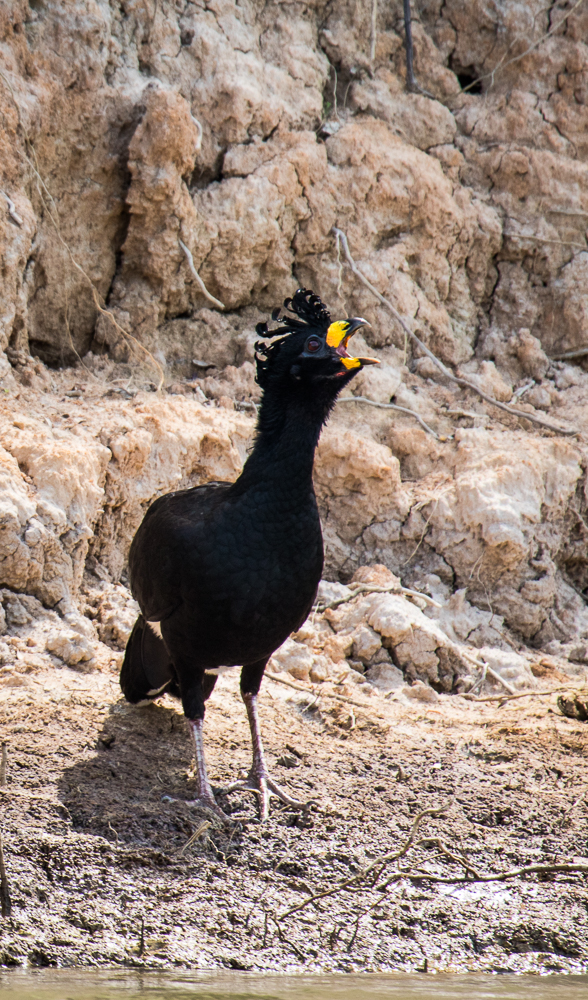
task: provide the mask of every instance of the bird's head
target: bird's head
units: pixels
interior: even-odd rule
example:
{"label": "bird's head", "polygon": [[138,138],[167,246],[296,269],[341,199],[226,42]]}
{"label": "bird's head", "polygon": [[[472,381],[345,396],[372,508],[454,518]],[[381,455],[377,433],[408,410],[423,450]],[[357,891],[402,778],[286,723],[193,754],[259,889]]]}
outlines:
{"label": "bird's head", "polygon": [[274,310],[272,319],[282,324],[282,329],[269,330],[266,322],[258,324],[256,330],[261,337],[272,338],[283,335],[269,344],[256,343],[257,382],[264,389],[273,383],[310,390],[311,394],[335,399],[341,389],[365,366],[379,363],[376,359],[351,356],[347,349],[350,338],[359,328],[370,325],[361,317],[334,321],[320,298],[309,290],[298,289],[292,298],[284,301],[285,315],[280,317],[280,309]]}

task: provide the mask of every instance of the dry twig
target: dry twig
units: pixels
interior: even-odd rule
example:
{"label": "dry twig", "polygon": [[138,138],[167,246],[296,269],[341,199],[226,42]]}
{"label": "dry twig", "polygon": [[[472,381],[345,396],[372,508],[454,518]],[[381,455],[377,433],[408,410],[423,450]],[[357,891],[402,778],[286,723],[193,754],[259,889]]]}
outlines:
{"label": "dry twig", "polygon": [[2,837],[0,833],[0,908],[2,917],[6,917],[10,916],[12,907],[8,881],[5,867]]}
{"label": "dry twig", "polygon": [[[553,864],[549,863],[528,865],[498,873],[482,873],[464,855],[448,845],[440,838],[424,838],[415,843],[415,837],[422,819],[426,816],[439,816],[447,811],[447,805],[439,809],[425,809],[418,814],[414,821],[408,837],[399,850],[379,857],[357,874],[342,880],[322,891],[314,894],[286,910],[278,919],[282,921],[286,918],[323,899],[345,891],[353,892],[372,891],[379,893],[378,900],[362,912],[361,917],[381,902],[389,887],[405,879],[420,882],[425,881],[436,884],[464,884],[500,882],[535,874],[588,874],[588,864]],[[387,865],[401,860],[408,852],[411,847],[435,849],[439,852],[434,860],[441,860],[462,868],[463,875],[439,875],[414,866],[393,870],[380,885],[376,885]]]}
{"label": "dry twig", "polygon": [[408,414],[413,417],[420,423],[424,430],[433,436],[437,440],[441,442],[447,441],[448,437],[438,435],[421,417],[417,412],[409,408],[390,403],[381,403],[363,396],[351,396],[349,397],[341,397],[337,402],[362,402],[379,408],[388,409],[393,409]]}
{"label": "dry twig", "polygon": [[266,678],[303,693],[311,695],[316,699],[322,697],[348,704],[364,710],[368,710],[371,716],[375,715],[382,719],[386,717],[375,712],[371,704],[358,702],[353,699],[346,696],[311,688],[296,684],[287,679],[271,673],[265,673]]}
{"label": "dry twig", "polygon": [[213,824],[207,820],[203,820],[192,834],[186,843],[178,850],[177,854],[181,857]]}
{"label": "dry twig", "polygon": [[1,748],[0,769],[0,787],[6,786],[7,756],[7,747],[6,742],[2,742]]}
{"label": "dry twig", "polygon": [[352,584],[348,586],[355,591],[352,595],[340,598],[331,602],[323,607],[319,604],[314,608],[320,612],[325,610],[332,609],[349,602],[353,600],[362,593],[396,593],[424,600],[428,604],[440,609],[442,605],[426,594],[398,585],[392,585],[388,587],[365,584]]}
{"label": "dry twig", "polygon": [[[477,703],[492,702],[498,702],[502,703],[527,697],[542,697],[551,695],[555,693],[577,693],[577,688],[561,687],[557,687],[550,690],[538,691],[529,691],[513,693],[509,695],[498,695],[483,697],[477,697],[468,692],[460,696],[466,699]],[[491,668],[487,668],[488,674]],[[504,685],[504,680],[500,680]]]}
{"label": "dry twig", "polygon": [[575,358],[580,357],[588,356],[588,347],[584,347],[579,349],[562,353],[556,354],[551,356],[552,360],[562,360]]}
{"label": "dry twig", "polygon": [[439,808],[429,808],[421,810],[415,818],[408,836],[404,843],[397,851],[378,857],[358,874],[342,880],[332,887],[314,895],[284,912],[279,919],[281,920],[303,909],[316,901],[338,893],[359,885],[369,880],[369,887],[373,886],[380,876],[383,868],[388,864],[404,857],[412,845],[421,822],[427,816],[436,817],[440,816],[446,812],[451,803]]}
{"label": "dry twig", "polygon": [[403,0],[403,7],[405,35],[406,73],[406,83],[407,89],[411,92],[419,91],[414,74],[414,67],[413,63],[414,51],[412,32],[411,5],[410,0]]}
{"label": "dry twig", "polygon": [[477,656],[468,649],[463,648],[462,654],[465,658],[483,671],[483,677],[489,676],[498,683],[502,685],[509,695],[516,695],[515,689],[497,672],[493,670],[488,664],[483,661],[478,660]]}
{"label": "dry twig", "polygon": [[203,295],[220,310],[225,310],[224,304],[209,293],[202,279],[198,273],[195,267],[192,254],[188,248],[180,238],[178,242],[185,254],[188,262],[189,268],[199,287]]}
{"label": "dry twig", "polygon": [[1,192],[4,196],[7,202],[8,206],[8,211],[9,215],[14,222],[21,228],[23,224],[23,221],[16,211],[16,206],[12,200],[5,191],[2,190]]}
{"label": "dry twig", "polygon": [[520,419],[524,419],[555,433],[567,436],[574,436],[579,432],[575,429],[565,429],[557,426],[533,414],[530,414],[498,401],[481,390],[474,384],[463,378],[454,375],[443,363],[420,339],[411,329],[389,300],[380,294],[377,290],[358,268],[350,252],[346,235],[338,227],[333,227],[333,232],[341,241],[347,262],[355,275],[389,311],[409,337],[436,366],[446,378],[463,388],[470,389],[490,404]]}
{"label": "dry twig", "polygon": [[588,864],[567,864],[539,864],[524,866],[501,873],[479,874],[470,877],[466,875],[459,877],[443,877],[422,871],[413,871],[399,873],[402,878],[408,878],[412,880],[424,881],[424,880],[439,884],[474,883],[504,882],[511,879],[533,874],[555,874],[560,873],[575,874],[588,874]]}
{"label": "dry twig", "polygon": [[503,69],[523,59],[538,47],[544,41],[552,35],[558,28],[562,26],[565,22],[585,0],[577,0],[573,7],[554,25],[543,35],[539,39],[520,54],[503,63],[504,56],[500,61],[498,65],[490,72],[481,76],[462,89],[462,93],[465,93],[486,79],[491,79],[493,83],[495,76],[499,68]]}
{"label": "dry twig", "polygon": [[370,65],[373,71],[373,66],[375,58],[377,39],[377,24],[378,0],[372,0],[371,20],[370,43]]}

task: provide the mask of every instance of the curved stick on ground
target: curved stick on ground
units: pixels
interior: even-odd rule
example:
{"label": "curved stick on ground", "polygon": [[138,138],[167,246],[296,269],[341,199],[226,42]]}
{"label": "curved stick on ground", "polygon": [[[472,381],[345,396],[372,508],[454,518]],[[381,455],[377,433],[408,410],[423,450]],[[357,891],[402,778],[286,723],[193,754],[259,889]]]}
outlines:
{"label": "curved stick on ground", "polygon": [[421,822],[426,816],[438,817],[444,814],[452,803],[448,803],[440,808],[427,808],[418,813],[413,822],[409,835],[401,847],[396,851],[376,858],[372,863],[355,875],[340,881],[334,886],[310,897],[286,911],[279,919],[281,920],[303,909],[318,900],[333,895],[353,886],[360,884],[365,881],[367,877],[373,874],[373,881],[378,878],[383,866],[391,862],[396,861],[404,857],[413,843],[415,837]]}
{"label": "curved stick on ground", "polygon": [[389,300],[379,293],[372,284],[358,268],[350,252],[346,235],[339,229],[333,226],[333,232],[341,241],[347,262],[355,275],[389,311],[399,324],[403,330],[420,349],[436,366],[446,378],[463,388],[470,389],[490,404],[520,419],[524,419],[553,432],[565,436],[575,436],[580,432],[576,429],[566,429],[559,427],[532,414],[526,413],[499,401],[488,395],[471,382],[453,374],[443,363],[420,339],[411,329]]}
{"label": "curved stick on ground", "polygon": [[224,311],[225,307],[223,303],[210,294],[195,267],[192,254],[188,248],[181,239],[178,239],[179,244],[186,256],[190,270],[204,296],[219,309]]}
{"label": "curved stick on ground", "polygon": [[550,690],[536,691],[531,690],[522,692],[517,692],[510,695],[495,695],[484,697],[478,697],[468,692],[460,696],[466,700],[477,703],[484,703],[497,702],[504,703],[522,698],[547,697],[557,693],[577,693],[577,688],[561,687],[556,687]]}

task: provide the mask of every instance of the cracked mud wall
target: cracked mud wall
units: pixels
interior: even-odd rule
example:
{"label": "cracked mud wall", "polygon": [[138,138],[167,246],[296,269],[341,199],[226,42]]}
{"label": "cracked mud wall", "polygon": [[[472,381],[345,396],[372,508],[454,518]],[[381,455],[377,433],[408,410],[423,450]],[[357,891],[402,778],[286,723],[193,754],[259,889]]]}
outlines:
{"label": "cracked mud wall", "polygon": [[[19,0],[0,9],[0,324],[3,470],[0,584],[69,615],[75,609],[87,554],[116,581],[122,578],[130,539],[149,501],[172,487],[238,475],[252,432],[254,324],[300,283],[318,290],[334,312],[362,315],[371,323],[366,346],[383,364],[352,382],[351,394],[412,409],[437,433],[437,440],[409,415],[352,402],[340,403],[320,445],[316,474],[331,578],[348,580],[360,564],[378,562],[443,600],[466,587],[469,601],[507,624],[515,638],[538,645],[570,644],[588,635],[587,468],[588,377],[580,361],[553,361],[554,356],[586,345],[588,248],[587,128],[588,6],[528,0],[491,10],[484,2],[414,1],[415,73],[423,94],[406,90],[401,3],[379,4],[374,64],[370,64],[370,5],[342,2],[310,4],[77,0]],[[443,380],[427,359],[412,353],[389,315],[338,259],[331,227],[343,229],[360,268],[442,360],[498,399],[580,431],[567,439],[512,418]],[[195,283],[178,240],[184,241],[209,292],[225,304],[224,314],[211,306]],[[152,391],[159,381],[159,364],[173,397]]]}

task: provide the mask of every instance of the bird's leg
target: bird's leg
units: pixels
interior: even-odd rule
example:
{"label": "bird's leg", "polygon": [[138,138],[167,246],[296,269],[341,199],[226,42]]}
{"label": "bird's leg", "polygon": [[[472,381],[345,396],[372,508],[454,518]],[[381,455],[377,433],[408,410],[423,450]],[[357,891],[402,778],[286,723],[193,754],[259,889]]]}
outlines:
{"label": "bird's leg", "polygon": [[208,777],[205,760],[203,737],[203,724],[204,720],[201,718],[196,720],[188,719],[193,736],[195,747],[196,769],[197,786],[198,790],[196,798],[187,802],[188,805],[203,807],[210,810],[226,822],[230,819],[217,804]]}
{"label": "bird's leg", "polygon": [[238,789],[251,790],[259,796],[260,819],[263,823],[268,817],[270,795],[274,795],[286,804],[294,808],[305,808],[306,804],[289,796],[280,787],[270,776],[267,769],[257,710],[257,693],[248,692],[242,690],[241,694],[246,708],[251,734],[253,754],[252,765],[247,778],[233,783],[223,791],[228,792]]}

